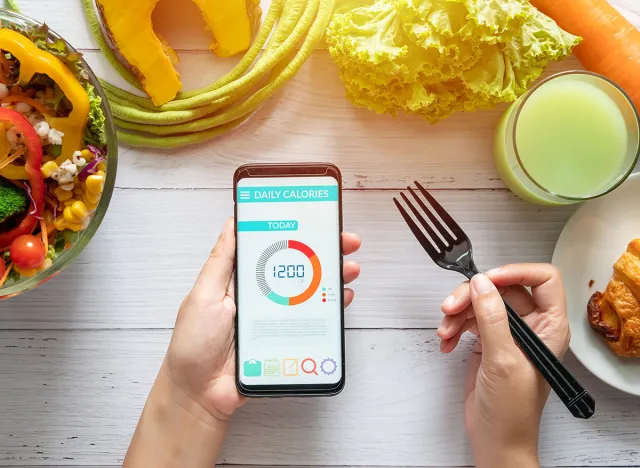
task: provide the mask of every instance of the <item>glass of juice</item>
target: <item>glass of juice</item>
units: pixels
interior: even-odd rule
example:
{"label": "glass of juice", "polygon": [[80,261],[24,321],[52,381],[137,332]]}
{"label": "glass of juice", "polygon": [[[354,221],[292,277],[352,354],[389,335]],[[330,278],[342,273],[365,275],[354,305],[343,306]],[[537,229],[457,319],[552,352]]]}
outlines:
{"label": "glass of juice", "polygon": [[494,157],[497,170],[503,181],[515,194],[530,202],[543,205],[565,205],[602,196],[619,186],[634,169],[640,152],[640,119],[632,101],[620,87],[606,77],[586,71],[572,71],[554,75],[540,82],[510,106],[497,127]]}

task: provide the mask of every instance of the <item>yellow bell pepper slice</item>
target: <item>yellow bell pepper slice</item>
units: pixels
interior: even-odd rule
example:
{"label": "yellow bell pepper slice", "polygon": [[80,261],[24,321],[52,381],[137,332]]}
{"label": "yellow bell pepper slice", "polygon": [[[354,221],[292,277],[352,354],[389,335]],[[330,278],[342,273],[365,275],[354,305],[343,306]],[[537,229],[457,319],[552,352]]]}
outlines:
{"label": "yellow bell pepper slice", "polygon": [[58,165],[71,158],[74,152],[82,149],[84,132],[88,119],[90,108],[89,98],[85,89],[71,71],[56,57],[50,53],[40,49],[29,39],[17,32],[3,27],[0,31],[0,49],[10,53],[20,61],[20,71],[19,82],[23,84],[29,83],[36,73],[46,74],[55,81],[72,104],[73,108],[68,117],[57,117],[45,116],[47,122],[50,126],[64,133],[61,156],[55,160]]}

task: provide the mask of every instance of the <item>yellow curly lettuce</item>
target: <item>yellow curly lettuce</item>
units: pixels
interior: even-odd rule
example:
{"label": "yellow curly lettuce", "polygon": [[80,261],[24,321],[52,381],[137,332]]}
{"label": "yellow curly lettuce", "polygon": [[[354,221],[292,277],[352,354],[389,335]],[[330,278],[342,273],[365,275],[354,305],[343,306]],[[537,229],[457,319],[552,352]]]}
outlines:
{"label": "yellow curly lettuce", "polygon": [[436,122],[457,111],[469,111],[515,100],[538,78],[549,61],[564,59],[581,40],[562,30],[555,22],[538,11],[525,0],[345,0],[340,3],[327,29],[326,37],[330,53],[338,67],[349,98],[357,105],[382,113],[397,114],[401,112],[419,115],[432,122]]}

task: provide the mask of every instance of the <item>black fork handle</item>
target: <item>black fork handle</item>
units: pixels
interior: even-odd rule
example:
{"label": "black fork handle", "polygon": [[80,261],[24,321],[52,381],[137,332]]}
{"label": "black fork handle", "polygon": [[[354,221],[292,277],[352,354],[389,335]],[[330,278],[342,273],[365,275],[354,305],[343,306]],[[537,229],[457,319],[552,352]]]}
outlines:
{"label": "black fork handle", "polygon": [[590,395],[529,326],[525,322],[522,317],[510,307],[508,303],[504,302],[507,312],[511,332],[515,342],[538,370],[546,381],[575,418],[588,419],[595,413],[595,399]]}
{"label": "black fork handle", "polygon": [[589,419],[595,413],[595,400],[581,385],[559,360],[555,355],[517,313],[505,302],[511,332],[515,342],[534,365],[575,418]]}

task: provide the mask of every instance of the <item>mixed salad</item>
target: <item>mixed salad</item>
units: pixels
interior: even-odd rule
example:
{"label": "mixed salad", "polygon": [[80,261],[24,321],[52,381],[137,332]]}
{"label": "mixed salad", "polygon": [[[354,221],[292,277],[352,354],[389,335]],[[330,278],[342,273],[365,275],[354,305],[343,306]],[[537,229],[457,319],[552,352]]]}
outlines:
{"label": "mixed salad", "polygon": [[101,98],[97,96],[79,55],[69,49],[64,41],[50,39],[47,27],[27,28],[5,24],[0,33],[0,286],[7,286],[49,268],[60,253],[71,246],[80,233],[87,227],[101,197],[107,172],[105,120],[101,107]]}

